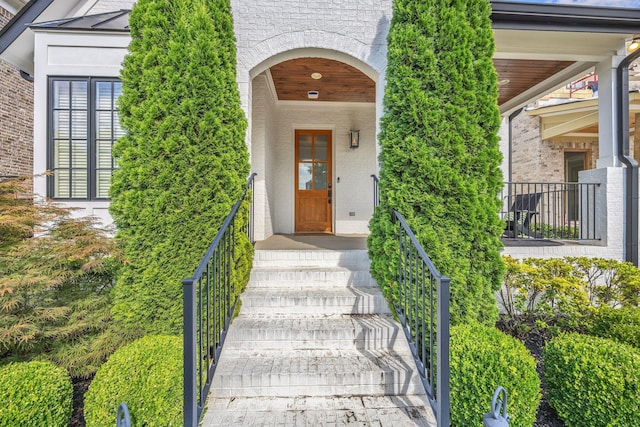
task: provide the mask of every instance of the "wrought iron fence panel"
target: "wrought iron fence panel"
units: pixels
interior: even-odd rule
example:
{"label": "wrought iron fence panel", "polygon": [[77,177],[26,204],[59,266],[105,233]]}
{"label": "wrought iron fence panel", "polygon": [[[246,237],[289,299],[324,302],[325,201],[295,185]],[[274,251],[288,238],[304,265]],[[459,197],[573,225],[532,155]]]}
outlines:
{"label": "wrought iron fence panel", "polygon": [[501,195],[502,205],[501,218],[505,221],[504,237],[514,239],[549,239],[572,240],[601,240],[597,225],[598,219],[599,183],[553,182],[546,183],[536,182],[506,182]]}
{"label": "wrought iron fence panel", "polygon": [[[250,176],[246,189],[241,198],[233,206],[192,277],[183,280],[184,312],[184,425],[190,427],[197,426],[203,411],[215,371],[237,302],[237,297],[234,293],[232,277],[232,271],[234,267],[234,251],[237,233],[244,233],[254,244],[253,227],[253,186],[255,173]],[[247,214],[243,211],[243,203],[249,203]]]}
{"label": "wrought iron fence panel", "polygon": [[397,279],[398,289],[393,302],[416,363],[418,370],[436,417],[438,426],[450,426],[450,389],[449,340],[450,278],[441,275],[435,267],[402,215],[398,211],[393,211],[394,219],[398,227],[398,243],[399,247]]}

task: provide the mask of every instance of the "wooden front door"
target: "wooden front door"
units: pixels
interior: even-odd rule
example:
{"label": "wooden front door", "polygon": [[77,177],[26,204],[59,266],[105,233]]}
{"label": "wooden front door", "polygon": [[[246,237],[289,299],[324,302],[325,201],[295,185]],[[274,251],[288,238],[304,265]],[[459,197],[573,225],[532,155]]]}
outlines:
{"label": "wooden front door", "polygon": [[332,232],[332,199],[331,156],[331,130],[295,130],[295,232],[319,232],[328,233]]}

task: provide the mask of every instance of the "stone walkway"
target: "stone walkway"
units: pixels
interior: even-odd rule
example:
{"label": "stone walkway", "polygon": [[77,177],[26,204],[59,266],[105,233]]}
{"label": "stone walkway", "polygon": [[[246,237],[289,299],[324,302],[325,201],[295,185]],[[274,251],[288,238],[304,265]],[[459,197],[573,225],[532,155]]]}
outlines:
{"label": "stone walkway", "polygon": [[[287,244],[278,239],[279,250],[256,249],[251,281],[241,297],[242,307],[240,313],[231,326],[213,382],[202,425],[208,426],[435,426],[435,421],[409,349],[399,324],[393,320],[386,302],[368,271],[369,263],[366,250],[334,250],[307,248],[303,250],[286,250]],[[340,247],[349,246],[345,242],[334,240]],[[296,245],[309,245],[306,241],[296,241]]]}

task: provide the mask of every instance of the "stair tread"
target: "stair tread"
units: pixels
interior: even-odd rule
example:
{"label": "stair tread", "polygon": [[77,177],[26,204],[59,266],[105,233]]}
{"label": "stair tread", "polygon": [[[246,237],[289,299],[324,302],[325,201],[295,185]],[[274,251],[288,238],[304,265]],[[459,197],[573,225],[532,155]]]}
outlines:
{"label": "stair tread", "polygon": [[393,396],[359,396],[347,397],[339,396],[317,397],[263,397],[215,398],[209,400],[208,409],[203,421],[204,425],[218,426],[239,425],[266,426],[281,425],[311,425],[315,426],[352,424],[359,425],[387,425],[396,427],[413,426],[435,426],[435,420],[425,396],[405,395],[400,398]]}
{"label": "stair tread", "polygon": [[404,372],[413,373],[416,366],[412,366],[413,360],[410,353],[400,353],[390,349],[373,349],[369,350],[345,349],[292,349],[285,351],[278,349],[267,350],[263,349],[256,350],[234,349],[228,351],[225,358],[220,360],[217,372],[220,376],[247,375],[257,372],[262,373],[286,375],[341,374],[353,373],[360,374],[374,374],[378,372]]}

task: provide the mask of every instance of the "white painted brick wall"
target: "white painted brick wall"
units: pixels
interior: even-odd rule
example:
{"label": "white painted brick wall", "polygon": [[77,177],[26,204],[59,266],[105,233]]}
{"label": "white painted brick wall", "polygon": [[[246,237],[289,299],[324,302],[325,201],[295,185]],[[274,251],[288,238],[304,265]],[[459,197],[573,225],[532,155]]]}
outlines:
{"label": "white painted brick wall", "polygon": [[86,15],[103,13],[116,11],[124,9],[131,9],[135,1],[131,0],[98,0],[94,6],[90,10]]}
{"label": "white painted brick wall", "polygon": [[[274,233],[292,233],[294,226],[293,210],[294,188],[294,129],[329,129],[333,131],[333,166],[334,210],[335,232],[342,234],[359,234],[368,233],[368,222],[373,210],[373,188],[370,175],[377,172],[375,152],[376,148],[375,127],[366,125],[375,123],[375,108],[374,104],[348,105],[337,108],[333,105],[317,103],[312,105],[279,105],[273,126],[275,132],[268,142],[267,151],[273,154],[273,162],[266,172],[273,181],[273,188],[278,190],[270,193],[273,210]],[[348,131],[353,128],[360,129],[360,148],[353,150],[348,148]],[[355,212],[355,216],[350,216],[348,212]]]}

